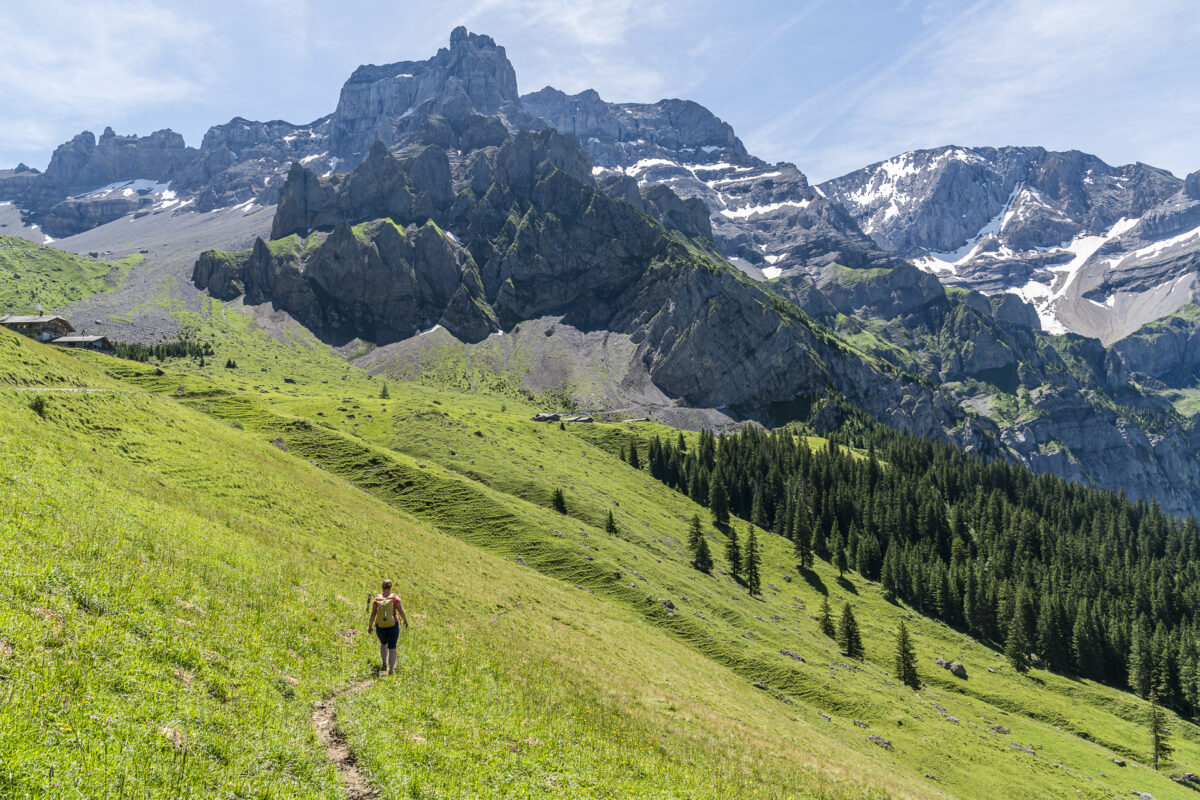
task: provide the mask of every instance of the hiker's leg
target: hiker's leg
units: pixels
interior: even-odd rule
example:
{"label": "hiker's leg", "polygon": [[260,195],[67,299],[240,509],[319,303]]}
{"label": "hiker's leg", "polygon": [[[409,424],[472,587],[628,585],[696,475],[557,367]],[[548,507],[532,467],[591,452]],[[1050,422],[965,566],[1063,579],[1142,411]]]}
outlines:
{"label": "hiker's leg", "polygon": [[[386,642],[380,641],[380,648],[381,672],[386,672],[388,668],[388,656],[389,650]],[[394,653],[394,650],[390,652]]]}
{"label": "hiker's leg", "polygon": [[397,651],[395,647],[391,647],[388,651],[389,673],[394,672],[396,668],[398,659]]}

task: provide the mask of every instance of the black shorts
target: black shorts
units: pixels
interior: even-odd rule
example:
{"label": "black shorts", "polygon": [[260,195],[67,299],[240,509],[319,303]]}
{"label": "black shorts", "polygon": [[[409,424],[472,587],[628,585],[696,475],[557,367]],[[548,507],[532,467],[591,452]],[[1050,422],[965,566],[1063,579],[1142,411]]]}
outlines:
{"label": "black shorts", "polygon": [[376,634],[381,644],[385,645],[390,649],[395,649],[397,645],[400,626],[399,623],[388,627],[382,627],[376,626]]}

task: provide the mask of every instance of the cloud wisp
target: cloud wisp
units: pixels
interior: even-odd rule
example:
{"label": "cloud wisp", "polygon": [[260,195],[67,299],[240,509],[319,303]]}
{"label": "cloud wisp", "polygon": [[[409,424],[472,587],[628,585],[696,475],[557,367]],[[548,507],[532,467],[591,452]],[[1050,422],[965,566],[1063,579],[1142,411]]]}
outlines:
{"label": "cloud wisp", "polygon": [[[750,142],[774,149],[785,147],[821,180],[908,149],[953,143],[967,145],[1038,144],[1053,148],[1089,149],[1113,160],[1135,159],[1142,148],[1115,147],[1108,132],[1123,121],[1160,118],[1165,107],[1177,102],[1180,113],[1191,114],[1187,100],[1179,97],[1179,79],[1189,70],[1189,41],[1194,48],[1200,34],[1200,22],[1187,2],[1140,3],[1130,0],[1097,3],[1086,0],[998,2],[986,1],[953,14],[925,12],[929,32],[888,63],[869,65],[752,132]],[[1165,148],[1181,159],[1185,148]],[[1185,163],[1170,163],[1163,166],[1186,169]]]}

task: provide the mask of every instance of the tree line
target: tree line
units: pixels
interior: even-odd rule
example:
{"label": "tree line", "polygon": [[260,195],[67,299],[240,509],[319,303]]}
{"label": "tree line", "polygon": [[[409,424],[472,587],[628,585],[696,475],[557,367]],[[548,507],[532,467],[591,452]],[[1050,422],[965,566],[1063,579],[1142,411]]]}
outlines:
{"label": "tree line", "polygon": [[214,356],[214,350],[209,343],[200,343],[188,340],[177,340],[150,345],[132,343],[118,342],[113,345],[113,352],[117,357],[140,362],[145,362],[152,358],[160,360],[185,357],[195,359]]}
{"label": "tree line", "polygon": [[792,542],[798,568],[811,568],[814,557],[882,584],[887,595],[1002,649],[1018,671],[1037,666],[1125,687],[1195,717],[1200,708],[1200,533],[1194,518],[1174,518],[1146,500],[1131,501],[1123,493],[1089,488],[1000,460],[990,460],[853,416],[826,445],[811,445],[802,428],[767,431],[751,426],[720,438],[705,430],[690,448],[682,434],[674,441],[656,436],[641,446],[632,437],[620,448],[626,461],[709,508],[715,525],[730,538],[726,555],[741,557],[731,517],[741,517]]}

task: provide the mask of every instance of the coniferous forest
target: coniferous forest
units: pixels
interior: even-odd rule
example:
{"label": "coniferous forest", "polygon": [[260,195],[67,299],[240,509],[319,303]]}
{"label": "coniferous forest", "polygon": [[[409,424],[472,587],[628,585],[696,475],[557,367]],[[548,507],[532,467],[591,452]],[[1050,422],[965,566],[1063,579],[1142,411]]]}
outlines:
{"label": "coniferous forest", "polygon": [[[990,460],[858,419],[830,438],[831,446],[811,447],[802,431],[788,428],[770,432],[752,426],[718,437],[705,430],[690,449],[681,435],[677,441],[650,439],[643,461],[653,477],[709,507],[718,528],[730,535],[729,515],[740,517],[793,542],[799,570],[817,557],[881,583],[887,595],[1006,651],[1019,670],[1032,665],[1125,687],[1194,716],[1200,713],[1200,534],[1195,519],[1167,516],[1152,502],[1130,500],[1122,493],[1092,489],[997,459]],[[631,462],[638,452],[632,441],[627,447]]]}

